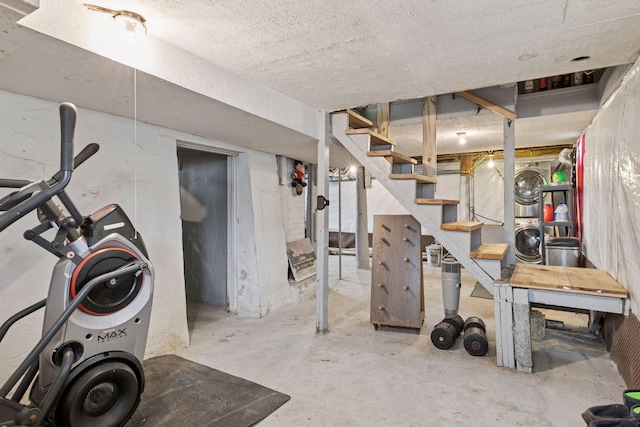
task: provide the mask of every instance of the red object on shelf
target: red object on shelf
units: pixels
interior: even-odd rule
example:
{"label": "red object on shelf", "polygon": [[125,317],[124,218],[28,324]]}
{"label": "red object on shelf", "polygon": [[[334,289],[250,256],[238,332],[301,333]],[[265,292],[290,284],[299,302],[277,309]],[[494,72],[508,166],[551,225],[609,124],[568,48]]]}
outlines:
{"label": "red object on shelf", "polygon": [[543,91],[547,90],[547,78],[545,77],[539,79],[539,91]]}
{"label": "red object on shelf", "polygon": [[544,206],[543,211],[543,221],[546,222],[550,222],[554,220],[554,211],[553,207],[550,203],[546,203]]}

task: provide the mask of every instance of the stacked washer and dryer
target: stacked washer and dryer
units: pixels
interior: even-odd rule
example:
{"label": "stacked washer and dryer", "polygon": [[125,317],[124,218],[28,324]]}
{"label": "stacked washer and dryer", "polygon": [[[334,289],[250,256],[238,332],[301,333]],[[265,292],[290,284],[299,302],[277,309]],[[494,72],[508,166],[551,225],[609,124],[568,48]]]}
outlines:
{"label": "stacked washer and dryer", "polygon": [[539,225],[539,186],[550,182],[551,168],[550,162],[535,163],[516,165],[515,178],[515,253],[517,261],[528,263],[541,263],[541,242],[544,236],[541,236]]}

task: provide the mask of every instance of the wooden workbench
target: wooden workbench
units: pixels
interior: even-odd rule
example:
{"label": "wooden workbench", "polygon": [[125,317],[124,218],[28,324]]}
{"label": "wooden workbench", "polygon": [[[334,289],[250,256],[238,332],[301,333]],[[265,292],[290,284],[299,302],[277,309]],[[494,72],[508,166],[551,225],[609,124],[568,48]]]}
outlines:
{"label": "wooden workbench", "polygon": [[606,272],[602,270],[573,267],[552,266],[533,264],[517,264],[510,280],[511,287],[534,289],[539,289],[582,294],[616,297],[627,297],[627,291]]}
{"label": "wooden workbench", "polygon": [[498,366],[515,367],[520,370],[532,372],[532,365],[529,312],[531,303],[588,310],[595,312],[615,313],[629,315],[628,292],[606,272],[602,270],[572,267],[552,266],[533,264],[517,264],[508,281],[496,282],[494,286],[494,299],[496,319],[496,349]]}

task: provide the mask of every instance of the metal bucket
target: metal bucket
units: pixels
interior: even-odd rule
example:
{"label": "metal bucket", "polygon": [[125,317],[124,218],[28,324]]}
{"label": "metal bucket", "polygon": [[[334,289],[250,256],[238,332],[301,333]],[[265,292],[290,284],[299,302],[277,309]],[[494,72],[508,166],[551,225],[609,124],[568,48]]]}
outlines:
{"label": "metal bucket", "polygon": [[440,267],[441,263],[442,253],[442,246],[438,244],[431,244],[425,248],[427,261],[427,266],[434,267]]}
{"label": "metal bucket", "polygon": [[559,237],[551,240],[545,243],[547,265],[575,267],[580,267],[581,263],[580,242],[578,238],[568,237]]}

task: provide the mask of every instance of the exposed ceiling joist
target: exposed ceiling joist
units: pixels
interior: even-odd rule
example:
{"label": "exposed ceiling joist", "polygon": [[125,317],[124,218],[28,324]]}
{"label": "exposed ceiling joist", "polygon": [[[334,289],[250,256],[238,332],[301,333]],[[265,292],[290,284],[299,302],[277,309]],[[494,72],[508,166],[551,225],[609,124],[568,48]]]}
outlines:
{"label": "exposed ceiling joist", "polygon": [[[571,145],[559,145],[555,146],[547,146],[528,149],[528,148],[514,150],[516,158],[529,157],[531,158],[536,157],[557,155],[564,149],[574,147]],[[493,154],[495,159],[503,158],[503,150],[494,150],[492,151],[482,151],[463,153],[455,153],[438,155],[438,163],[460,162],[462,157],[470,156],[470,157],[475,158],[488,155],[489,154]],[[415,159],[420,160],[420,157]]]}
{"label": "exposed ceiling joist", "polygon": [[456,94],[491,111],[500,116],[508,119],[513,121],[517,118],[515,113],[508,110],[491,102],[480,97],[470,92],[466,91],[458,92]]}

